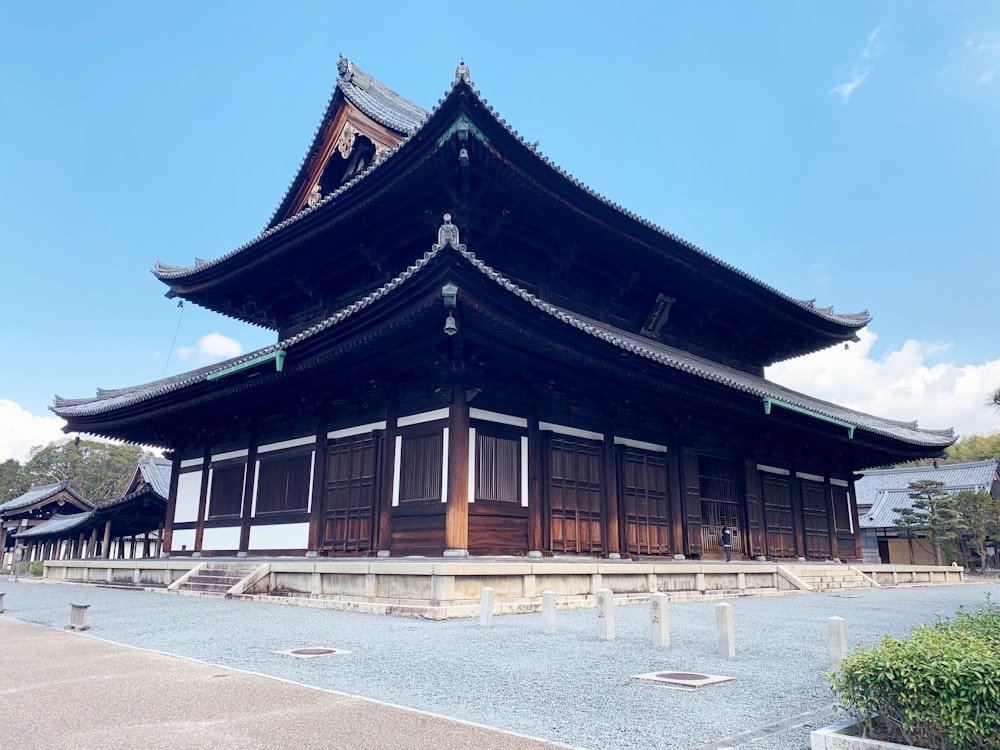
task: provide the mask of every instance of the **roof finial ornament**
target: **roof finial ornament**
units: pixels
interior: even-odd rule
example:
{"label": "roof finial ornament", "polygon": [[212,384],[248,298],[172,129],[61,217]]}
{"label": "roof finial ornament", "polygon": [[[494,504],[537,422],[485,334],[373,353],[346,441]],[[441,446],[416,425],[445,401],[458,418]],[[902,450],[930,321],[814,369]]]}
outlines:
{"label": "roof finial ornament", "polygon": [[352,66],[349,60],[340,53],[337,65],[338,71],[341,77],[348,81],[351,79],[353,71],[352,70]]}
{"label": "roof finial ornament", "polygon": [[451,223],[452,215],[446,212],[443,216],[444,223],[439,227],[438,236],[438,241],[434,249],[437,250],[443,249],[445,246],[450,245],[457,250],[463,251],[466,248],[459,242],[459,231],[457,227]]}
{"label": "roof finial ornament", "polygon": [[469,68],[462,57],[456,69],[455,74],[455,78],[453,85],[458,83],[460,80],[466,82],[470,87],[474,85],[471,78],[471,72]]}

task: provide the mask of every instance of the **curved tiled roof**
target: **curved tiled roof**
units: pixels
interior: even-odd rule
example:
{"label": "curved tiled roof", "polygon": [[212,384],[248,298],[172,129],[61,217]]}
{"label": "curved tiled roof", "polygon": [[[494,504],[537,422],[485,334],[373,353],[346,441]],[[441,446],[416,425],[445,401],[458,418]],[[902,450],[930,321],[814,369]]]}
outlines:
{"label": "curved tiled roof", "polygon": [[66,491],[78,500],[87,505],[93,507],[93,504],[78,495],[76,491],[71,488],[69,480],[63,480],[59,482],[30,488],[27,492],[0,505],[0,513],[8,512],[30,506],[36,503],[41,502],[57,494],[62,491]]}
{"label": "curved tiled roof", "polygon": [[49,519],[37,525],[18,532],[16,536],[18,540],[55,534],[64,533],[86,524],[98,513],[96,509],[76,514],[68,515],[55,514]]}
{"label": "curved tiled roof", "polygon": [[998,463],[995,458],[982,461],[947,464],[942,463],[935,466],[916,466],[865,471],[863,476],[856,481],[855,488],[858,506],[870,506],[870,511],[859,519],[862,527],[875,528],[894,526],[896,522],[895,507],[912,507],[909,484],[913,482],[931,480],[942,482],[946,490],[953,492],[966,490],[993,492],[998,470]]}
{"label": "curved tiled roof", "polygon": [[169,488],[172,471],[172,463],[167,459],[147,454],[140,454],[138,461],[138,467],[147,485],[151,487],[154,492],[165,499],[169,497]]}
{"label": "curved tiled roof", "polygon": [[[405,139],[382,159],[373,161],[367,168],[311,207],[305,207],[295,215],[273,226],[274,214],[263,232],[253,239],[214,260],[197,262],[193,268],[157,263],[153,273],[164,282],[186,277],[229,260],[326,206],[375,173],[409,145],[414,135],[435,117],[449,97],[457,90],[466,87],[493,120],[524,148],[532,153],[541,163],[590,197],[640,225],[683,247],[780,298],[810,312],[820,318],[855,331],[868,324],[872,319],[867,310],[856,313],[835,313],[832,307],[817,307],[814,300],[803,300],[790,296],[603,196],[543,155],[535,143],[530,143],[508,124],[489,104],[478,89],[473,89],[468,76],[457,75],[450,89],[429,114],[396,94],[341,57],[350,77],[346,81],[343,71],[331,98],[331,106],[337,90],[342,90],[347,98],[360,107],[359,102],[368,102],[376,113],[375,104],[391,110],[387,102],[403,101],[413,105],[414,114],[406,123],[410,128]],[[325,115],[306,157],[315,149],[316,139],[320,138]],[[355,78],[369,89],[349,85]],[[416,110],[424,115],[417,119]]]}
{"label": "curved tiled roof", "polygon": [[545,301],[525,290],[481,260],[458,241],[458,231],[446,216],[437,243],[396,278],[342,310],[296,335],[257,351],[225,362],[141,386],[113,391],[103,391],[94,399],[59,400],[53,410],[63,417],[97,415],[159,396],[207,380],[209,376],[283,349],[291,349],[299,343],[349,318],[406,283],[445,248],[450,247],[480,272],[499,286],[544,313],[576,329],[625,351],[667,367],[762,399],[769,398],[833,419],[848,422],[858,428],[874,434],[925,447],[944,447],[954,441],[953,430],[922,430],[913,422],[903,422],[877,417],[808,396],[754,375],[591,319]]}

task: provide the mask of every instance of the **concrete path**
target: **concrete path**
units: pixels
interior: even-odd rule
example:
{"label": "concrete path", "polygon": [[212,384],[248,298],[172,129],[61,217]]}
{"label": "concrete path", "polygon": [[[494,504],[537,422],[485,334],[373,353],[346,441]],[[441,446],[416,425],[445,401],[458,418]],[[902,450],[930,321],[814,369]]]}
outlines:
{"label": "concrete path", "polygon": [[378,748],[384,750],[440,750],[444,748],[501,748],[513,750],[550,750],[566,746],[272,678],[107,642],[89,636],[26,623],[0,616],[0,724],[3,728],[3,746],[23,750],[151,750],[285,748]]}

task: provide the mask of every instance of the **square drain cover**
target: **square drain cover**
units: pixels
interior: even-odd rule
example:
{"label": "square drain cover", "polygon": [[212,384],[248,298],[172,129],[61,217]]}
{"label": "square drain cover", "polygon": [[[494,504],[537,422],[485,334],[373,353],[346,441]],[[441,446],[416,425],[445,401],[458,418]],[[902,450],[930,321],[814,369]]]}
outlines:
{"label": "square drain cover", "polygon": [[636,678],[660,682],[677,689],[693,690],[718,683],[735,680],[730,676],[722,676],[683,671],[663,671],[633,676]]}
{"label": "square drain cover", "polygon": [[309,659],[322,656],[341,655],[351,653],[345,650],[326,647],[308,647],[288,650],[275,651],[273,653],[281,655],[286,655],[301,659]]}

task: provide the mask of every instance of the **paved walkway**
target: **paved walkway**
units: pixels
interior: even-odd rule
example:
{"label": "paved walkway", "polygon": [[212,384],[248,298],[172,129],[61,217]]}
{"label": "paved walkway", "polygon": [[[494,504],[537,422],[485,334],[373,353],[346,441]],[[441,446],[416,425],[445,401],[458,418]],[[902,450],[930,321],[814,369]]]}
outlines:
{"label": "paved walkway", "polygon": [[549,750],[565,746],[276,679],[117,644],[82,635],[0,617],[1,671],[0,714],[5,746],[22,750],[151,750],[281,748],[377,748],[387,750],[440,750],[444,748],[508,748],[512,750]]}

